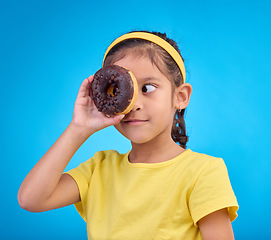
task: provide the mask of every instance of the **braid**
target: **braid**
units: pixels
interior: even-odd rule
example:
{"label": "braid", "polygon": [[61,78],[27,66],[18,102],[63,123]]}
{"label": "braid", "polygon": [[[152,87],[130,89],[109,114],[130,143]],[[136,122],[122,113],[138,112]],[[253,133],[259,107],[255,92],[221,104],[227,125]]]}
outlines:
{"label": "braid", "polygon": [[186,128],[184,118],[185,109],[180,110],[182,111],[176,110],[176,112],[174,117],[173,124],[171,134],[172,138],[175,142],[179,143],[182,148],[186,149],[186,145],[188,141],[188,137],[186,134]]}

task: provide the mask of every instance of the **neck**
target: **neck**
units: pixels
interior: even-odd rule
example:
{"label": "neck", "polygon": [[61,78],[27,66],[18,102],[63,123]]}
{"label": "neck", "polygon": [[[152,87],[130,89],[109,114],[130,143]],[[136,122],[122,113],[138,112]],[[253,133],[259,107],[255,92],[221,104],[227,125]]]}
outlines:
{"label": "neck", "polygon": [[141,144],[137,144],[132,142],[132,149],[129,155],[129,161],[132,163],[157,163],[167,161],[179,155],[186,150],[173,141],[173,140],[170,135],[170,138],[163,141],[158,141],[152,140],[146,143]]}

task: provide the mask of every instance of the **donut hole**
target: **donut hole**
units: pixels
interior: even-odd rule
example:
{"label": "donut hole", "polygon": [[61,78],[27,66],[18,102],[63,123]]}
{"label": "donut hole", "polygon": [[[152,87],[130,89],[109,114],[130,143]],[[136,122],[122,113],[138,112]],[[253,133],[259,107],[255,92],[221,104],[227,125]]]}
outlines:
{"label": "donut hole", "polygon": [[107,95],[111,95],[113,98],[116,94],[116,88],[112,85],[111,84],[107,90]]}

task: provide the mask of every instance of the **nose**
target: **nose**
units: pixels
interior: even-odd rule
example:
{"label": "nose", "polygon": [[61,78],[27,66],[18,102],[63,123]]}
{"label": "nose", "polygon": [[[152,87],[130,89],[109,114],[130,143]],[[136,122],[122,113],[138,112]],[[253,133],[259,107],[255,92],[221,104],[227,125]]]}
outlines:
{"label": "nose", "polygon": [[140,93],[138,93],[137,99],[134,105],[134,106],[131,111],[134,111],[132,112],[137,111],[144,109],[143,108],[143,101],[142,97]]}

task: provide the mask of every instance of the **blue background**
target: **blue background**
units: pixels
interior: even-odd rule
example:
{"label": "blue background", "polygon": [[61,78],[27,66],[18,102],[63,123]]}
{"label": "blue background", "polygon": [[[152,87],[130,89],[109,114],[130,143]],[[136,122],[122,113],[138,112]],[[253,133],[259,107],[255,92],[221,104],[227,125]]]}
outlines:
{"label": "blue background", "polygon": [[[17,193],[20,185],[26,175],[65,129],[71,120],[74,102],[81,82],[100,68],[103,55],[108,45],[118,36],[129,31],[145,29],[165,32],[178,42],[183,54],[188,74],[188,81],[194,87],[191,102],[187,109],[186,120],[190,140],[188,145],[192,150],[223,158],[227,165],[231,181],[240,206],[239,215],[233,226],[236,239],[267,239],[271,239],[269,226],[270,206],[270,155],[270,82],[271,28],[270,1],[243,1],[239,0],[231,1],[144,1],[140,0],[136,1],[29,1],[1,0],[0,7],[1,36],[0,40],[1,118],[1,169],[0,182],[1,198],[0,239],[87,239],[85,224],[73,206],[42,213],[30,213],[20,208],[17,202]],[[130,143],[119,134],[114,128],[110,127],[93,135],[79,150],[69,164],[67,169],[73,168],[99,150],[116,149],[121,152],[129,151]]]}

